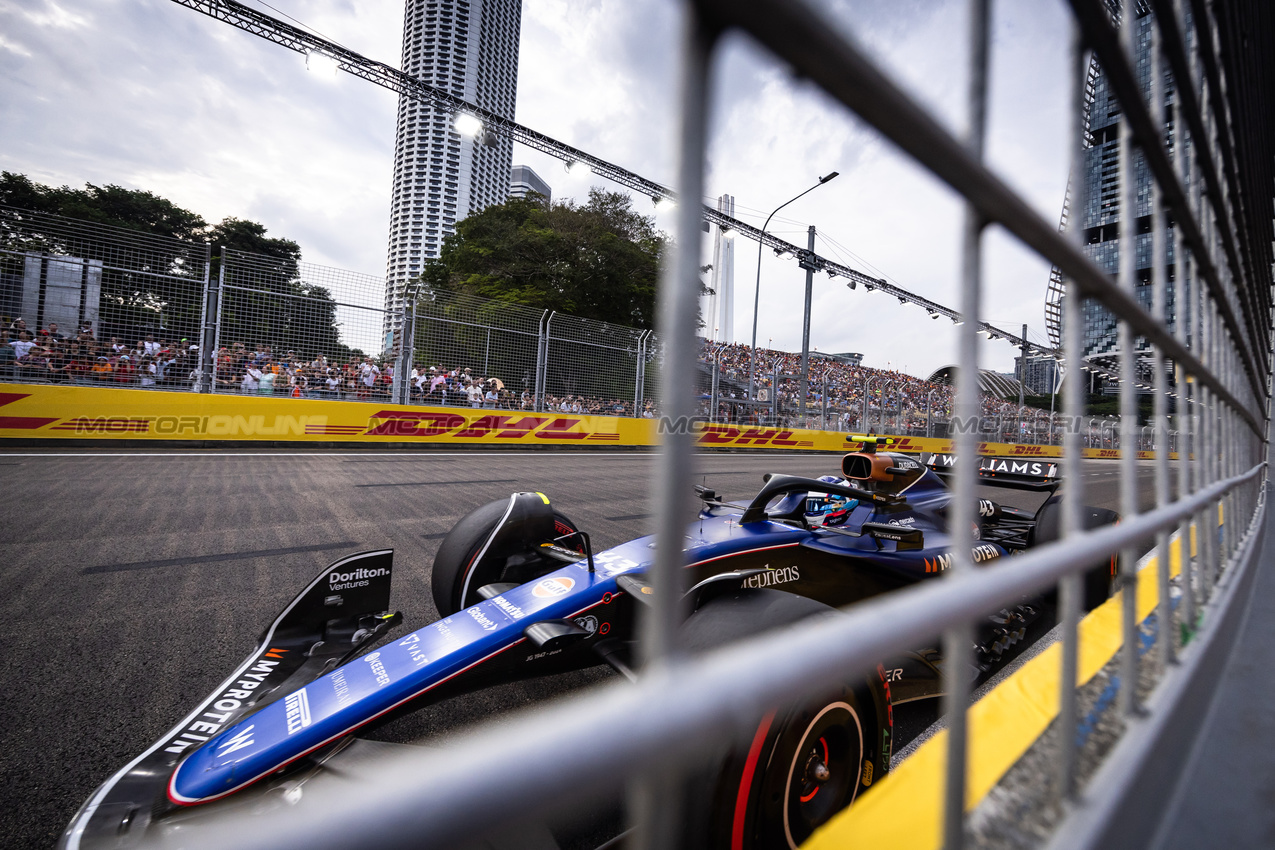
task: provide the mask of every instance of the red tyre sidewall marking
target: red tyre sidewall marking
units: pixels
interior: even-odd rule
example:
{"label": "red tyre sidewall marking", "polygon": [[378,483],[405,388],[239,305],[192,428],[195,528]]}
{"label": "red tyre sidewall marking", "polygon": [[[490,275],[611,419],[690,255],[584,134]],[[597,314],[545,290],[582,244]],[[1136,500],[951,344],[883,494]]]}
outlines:
{"label": "red tyre sidewall marking", "polygon": [[[801,803],[806,803],[813,799],[817,794],[820,786],[816,785],[809,795],[803,796],[799,798]],[[827,744],[825,739],[822,737],[818,740],[822,746],[824,764],[827,765],[829,757]]]}
{"label": "red tyre sidewall marking", "polygon": [[743,850],[744,833],[748,799],[752,782],[766,736],[775,716],[775,712],[770,712],[763,718],[752,741],[741,778],[737,796],[733,819],[731,846],[732,850]]}

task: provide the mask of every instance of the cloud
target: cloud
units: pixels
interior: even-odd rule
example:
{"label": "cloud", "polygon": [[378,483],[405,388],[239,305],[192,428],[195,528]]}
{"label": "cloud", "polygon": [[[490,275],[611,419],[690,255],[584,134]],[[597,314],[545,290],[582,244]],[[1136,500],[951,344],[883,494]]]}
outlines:
{"label": "cloud", "polygon": [[[297,239],[308,261],[379,275],[384,272],[397,97],[346,73],[326,82],[307,72],[301,56],[166,0],[0,0],[0,119],[7,130],[0,167],[52,184],[114,183],[156,192],[214,222],[231,215],[263,221],[272,235]],[[834,169],[842,175],[779,213],[770,230],[803,245],[808,224],[817,226],[819,253],[955,307],[961,199],[841,106],[744,37],[728,37],[715,60],[704,200],[733,193],[740,218],[759,226],[770,211]],[[680,3],[675,0],[529,0],[523,7],[517,118],[521,123],[666,185],[674,179]],[[988,163],[1047,220],[1056,221],[1066,180],[1066,19],[1061,4],[996,4]],[[954,0],[824,0],[818,6],[953,133],[963,128],[965,5]],[[871,365],[904,364],[918,374],[954,360],[952,326],[880,293],[847,290],[842,280],[815,276],[812,339],[821,351],[863,351]],[[369,58],[398,65],[403,0],[272,0],[272,5]],[[995,230],[986,237],[987,316],[1014,328],[1026,320],[1040,338],[1048,267]],[[799,347],[804,272],[764,251],[758,339]],[[560,197],[581,198],[603,179],[566,174],[557,160],[518,146],[514,161],[532,165]],[[736,332],[743,339],[751,326],[756,245],[736,241]],[[1004,344],[988,343],[984,362],[1007,371],[1015,352]],[[672,227],[672,214],[659,213],[658,225]]]}

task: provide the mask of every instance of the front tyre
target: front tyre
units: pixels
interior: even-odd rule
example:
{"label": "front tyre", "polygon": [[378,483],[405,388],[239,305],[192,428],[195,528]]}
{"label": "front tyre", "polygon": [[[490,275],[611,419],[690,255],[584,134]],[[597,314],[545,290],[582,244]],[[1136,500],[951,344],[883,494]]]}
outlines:
{"label": "front tyre", "polygon": [[[507,514],[510,504],[508,498],[485,505],[462,517],[447,535],[436,554],[431,577],[431,592],[440,617],[446,617],[482,601],[478,588],[498,582],[524,583],[560,567],[561,563],[546,558],[533,551],[495,554],[486,546]],[[552,538],[559,538],[577,532],[577,526],[562,513],[552,510]],[[566,547],[583,551],[577,540],[565,542]]]}

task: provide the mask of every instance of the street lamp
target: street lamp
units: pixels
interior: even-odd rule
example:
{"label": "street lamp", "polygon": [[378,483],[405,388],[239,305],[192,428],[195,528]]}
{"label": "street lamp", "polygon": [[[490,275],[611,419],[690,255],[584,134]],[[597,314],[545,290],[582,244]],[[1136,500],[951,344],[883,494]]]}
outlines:
{"label": "street lamp", "polygon": [[[760,266],[764,239],[758,239],[758,254],[754,301],[754,310],[749,360],[749,402],[753,401],[755,394],[755,352],[757,337],[757,328],[759,304]],[[817,183],[773,210],[763,224],[762,235],[764,235],[771,219],[782,209],[806,194],[838,176],[839,172],[834,171],[824,177],[820,177]]]}

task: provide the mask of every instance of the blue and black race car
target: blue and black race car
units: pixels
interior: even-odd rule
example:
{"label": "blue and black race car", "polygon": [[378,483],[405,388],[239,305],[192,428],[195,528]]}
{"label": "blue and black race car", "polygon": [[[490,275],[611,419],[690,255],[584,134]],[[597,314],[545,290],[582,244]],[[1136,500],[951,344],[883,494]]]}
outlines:
{"label": "blue and black race car", "polygon": [[[248,801],[266,817],[272,805],[295,804],[304,783],[322,783],[325,774],[349,773],[372,746],[358,736],[398,715],[491,685],[605,664],[632,678],[636,617],[651,592],[644,575],[653,561],[653,537],[641,537],[602,552],[540,492],[520,492],[469,513],[449,533],[436,555],[431,588],[441,619],[402,637],[389,638],[402,616],[389,610],[393,552],[371,550],[339,560],[314,579],[265,630],[252,654],[167,734],[99,787],[76,815],[60,842],[66,848],[126,847],[180,836],[186,825]],[[694,652],[940,576],[952,562],[947,513],[953,496],[943,480],[955,459],[941,455],[920,458],[877,449],[884,440],[857,436],[862,448],[842,458],[841,476],[816,479],[771,474],[750,502],[729,502],[700,487],[701,516],[687,530],[688,609],[681,639]],[[942,658],[934,647],[920,647],[900,658],[885,659],[867,680],[833,683],[816,702],[779,707],[759,718],[751,739],[698,771],[689,795],[697,846],[744,848],[794,847],[891,768],[893,705],[940,695]],[[1058,465],[1047,460],[1012,461],[981,459],[980,478],[987,483],[1045,491],[1048,499],[1034,512],[980,499],[974,562],[996,560],[1059,536]],[[993,671],[1040,613],[1039,600],[1025,600],[988,618],[976,637],[980,671]],[[1087,590],[1090,605],[1106,595],[1109,571],[1105,564],[1092,569]],[[1111,511],[1088,509],[1087,526],[1115,521]]]}

